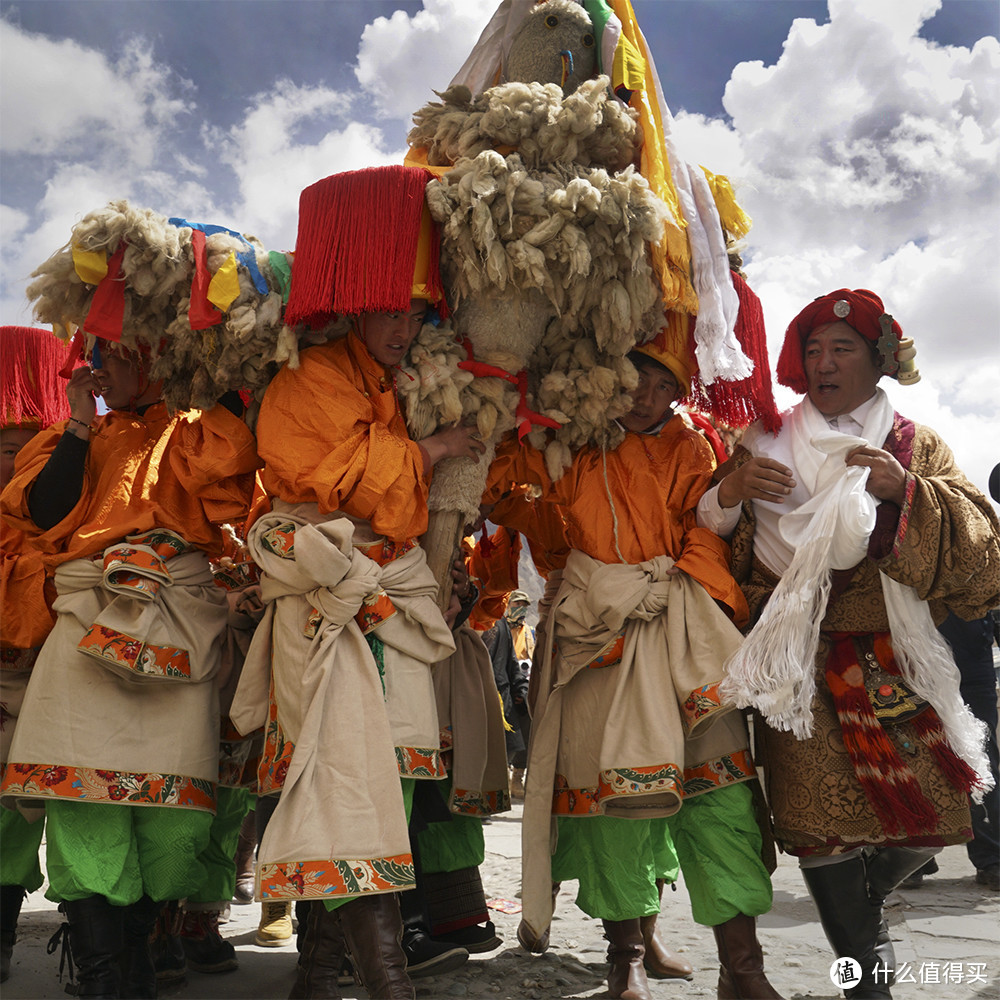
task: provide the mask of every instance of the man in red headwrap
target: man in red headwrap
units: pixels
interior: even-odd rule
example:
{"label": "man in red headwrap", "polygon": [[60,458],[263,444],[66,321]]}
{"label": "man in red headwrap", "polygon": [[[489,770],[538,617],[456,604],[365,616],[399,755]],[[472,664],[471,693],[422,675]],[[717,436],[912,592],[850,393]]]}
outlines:
{"label": "man in red headwrap", "polygon": [[982,616],[1000,596],[1000,541],[996,517],[988,502],[955,465],[951,452],[935,432],[896,413],[878,382],[884,374],[914,383],[913,348],[878,296],[867,290],[839,289],[812,302],[789,324],[778,365],[778,380],[805,395],[772,434],[755,424],[746,434],[729,473],[699,504],[699,522],[733,539],[734,571],[748,598],[754,627],[730,666],[724,694],[761,712],[762,759],[778,843],[798,858],[834,952],[860,963],[860,979],[843,979],[847,996],[888,997],[895,959],[881,909],[886,894],[942,847],[970,838],[967,793],[989,783],[981,729],[959,698],[959,676],[950,652],[933,627],[950,609],[965,620]]}

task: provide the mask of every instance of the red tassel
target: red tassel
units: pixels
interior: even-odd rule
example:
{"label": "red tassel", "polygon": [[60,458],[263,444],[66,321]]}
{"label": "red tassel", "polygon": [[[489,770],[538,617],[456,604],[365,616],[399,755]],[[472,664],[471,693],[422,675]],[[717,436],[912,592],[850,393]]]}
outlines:
{"label": "red tassel", "polygon": [[[720,422],[730,427],[744,427],[756,420],[761,420],[766,430],[775,434],[781,428],[781,420],[774,400],[762,307],[759,299],[738,273],[731,272],[733,284],[739,298],[740,306],[735,330],[737,339],[743,351],[754,363],[754,372],[746,379],[735,382],[717,379],[710,385],[703,385],[695,373],[689,398],[694,406],[711,414]],[[690,351],[694,357],[693,324],[692,320],[691,328]]]}
{"label": "red tassel", "polygon": [[70,405],[59,377],[61,368],[70,366],[66,345],[49,331],[29,327],[3,326],[0,330],[0,427],[43,428],[70,417]]}
{"label": "red tassel", "polygon": [[334,313],[351,315],[363,312],[401,312],[409,309],[426,182],[433,176],[425,170],[400,166],[389,166],[336,174],[306,188],[299,198],[299,223],[290,293],[285,315],[287,324],[323,325]]}
{"label": "red tassel", "polygon": [[[876,717],[863,684],[863,674],[851,638],[841,638],[833,643],[826,663],[826,676],[840,723],[842,736],[857,778],[865,793],[866,799],[887,834],[898,835],[902,832],[912,837],[933,833],[939,823],[934,805],[926,799],[915,776],[900,756]],[[859,683],[852,683],[855,673]]]}
{"label": "red tassel", "polygon": [[913,720],[915,729],[918,736],[934,757],[949,783],[957,790],[969,794],[983,783],[972,768],[961,758],[957,756],[948,743],[938,715],[933,708],[929,707]]}

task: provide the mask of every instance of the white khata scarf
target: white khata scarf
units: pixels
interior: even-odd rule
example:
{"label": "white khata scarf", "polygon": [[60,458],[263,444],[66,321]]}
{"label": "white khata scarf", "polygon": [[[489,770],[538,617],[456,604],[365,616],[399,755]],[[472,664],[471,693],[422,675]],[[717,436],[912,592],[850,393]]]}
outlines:
{"label": "white khata scarf", "polygon": [[[865,490],[869,468],[844,465],[847,454],[855,448],[872,444],[881,447],[893,425],[893,410],[884,392],[879,388],[860,437],[835,432],[807,397],[792,410],[779,436],[761,434],[747,443],[753,455],[774,458],[791,468],[794,479],[807,490],[810,499],[780,516],[777,531],[795,552],[758,621],[737,653],[727,663],[727,676],[720,693],[740,707],[752,706],[762,713],[771,726],[804,739],[812,735],[812,700],[815,693],[815,659],[830,590],[830,570],[852,568],[866,556],[869,536],[874,527],[877,499]],[[959,695],[960,676],[950,649],[935,627],[927,604],[912,590],[884,574],[880,575],[895,656],[905,683],[936,710],[952,750],[977,772],[981,790],[993,784],[984,750],[985,726],[973,716]]]}

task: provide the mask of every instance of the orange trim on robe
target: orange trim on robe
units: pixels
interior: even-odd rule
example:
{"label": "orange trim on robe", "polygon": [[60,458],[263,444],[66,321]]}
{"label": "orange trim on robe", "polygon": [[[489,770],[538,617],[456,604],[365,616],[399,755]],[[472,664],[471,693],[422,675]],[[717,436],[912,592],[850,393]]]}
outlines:
{"label": "orange trim on robe", "polygon": [[[538,485],[542,492],[538,500],[559,506],[569,546],[603,562],[636,564],[666,554],[674,558],[678,567],[703,585],[711,596],[724,604],[738,626],[748,619],[747,603],[729,570],[729,546],[717,536],[696,525],[696,506],[701,496],[712,484],[714,460],[709,443],[675,414],[656,435],[628,433],[616,449],[603,453],[600,448],[589,447],[576,452],[571,467],[554,483],[547,472],[543,454],[536,449],[519,445],[513,436],[502,444],[491,469],[484,502],[494,501],[515,483]],[[618,525],[616,550],[613,524]]]}
{"label": "orange trim on robe", "polygon": [[400,543],[426,533],[428,519],[427,504],[429,477],[424,475],[424,459],[419,445],[409,438],[397,398],[392,374],[370,355],[354,332],[344,338],[303,351],[298,369],[282,368],[265,393],[257,425],[258,450],[266,465],[261,477],[266,491],[290,503],[315,502],[324,515],[339,510],[370,523],[374,533]]}
{"label": "orange trim on robe", "polygon": [[2,511],[7,520],[30,536],[32,546],[38,548],[49,571],[71,560],[90,557],[129,536],[157,528],[168,529],[211,556],[221,555],[221,538],[215,524],[242,520],[248,512],[258,460],[252,435],[245,423],[220,404],[207,411],[191,411],[170,416],[162,402],[149,407],[143,416],[114,410],[96,419],[89,441],[82,496],[71,512],[54,527],[43,533],[30,518],[26,497],[67,425],[63,422],[37,434],[19,453],[17,471],[2,496]]}
{"label": "orange trim on robe", "polygon": [[46,572],[41,553],[29,546],[24,533],[0,520],[0,620],[0,647],[7,649],[31,649],[41,646],[54,625],[55,620],[46,591]]}

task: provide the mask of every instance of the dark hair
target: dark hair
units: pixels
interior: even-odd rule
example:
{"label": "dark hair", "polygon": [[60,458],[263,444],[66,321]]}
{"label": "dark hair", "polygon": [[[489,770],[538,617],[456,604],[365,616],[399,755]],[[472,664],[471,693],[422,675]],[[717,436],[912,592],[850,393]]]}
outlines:
{"label": "dark hair", "polygon": [[644,368],[653,370],[659,373],[664,373],[668,374],[678,383],[678,387],[681,388],[680,383],[675,373],[667,366],[646,354],[639,351],[630,351],[627,356],[628,360],[639,370]]}

